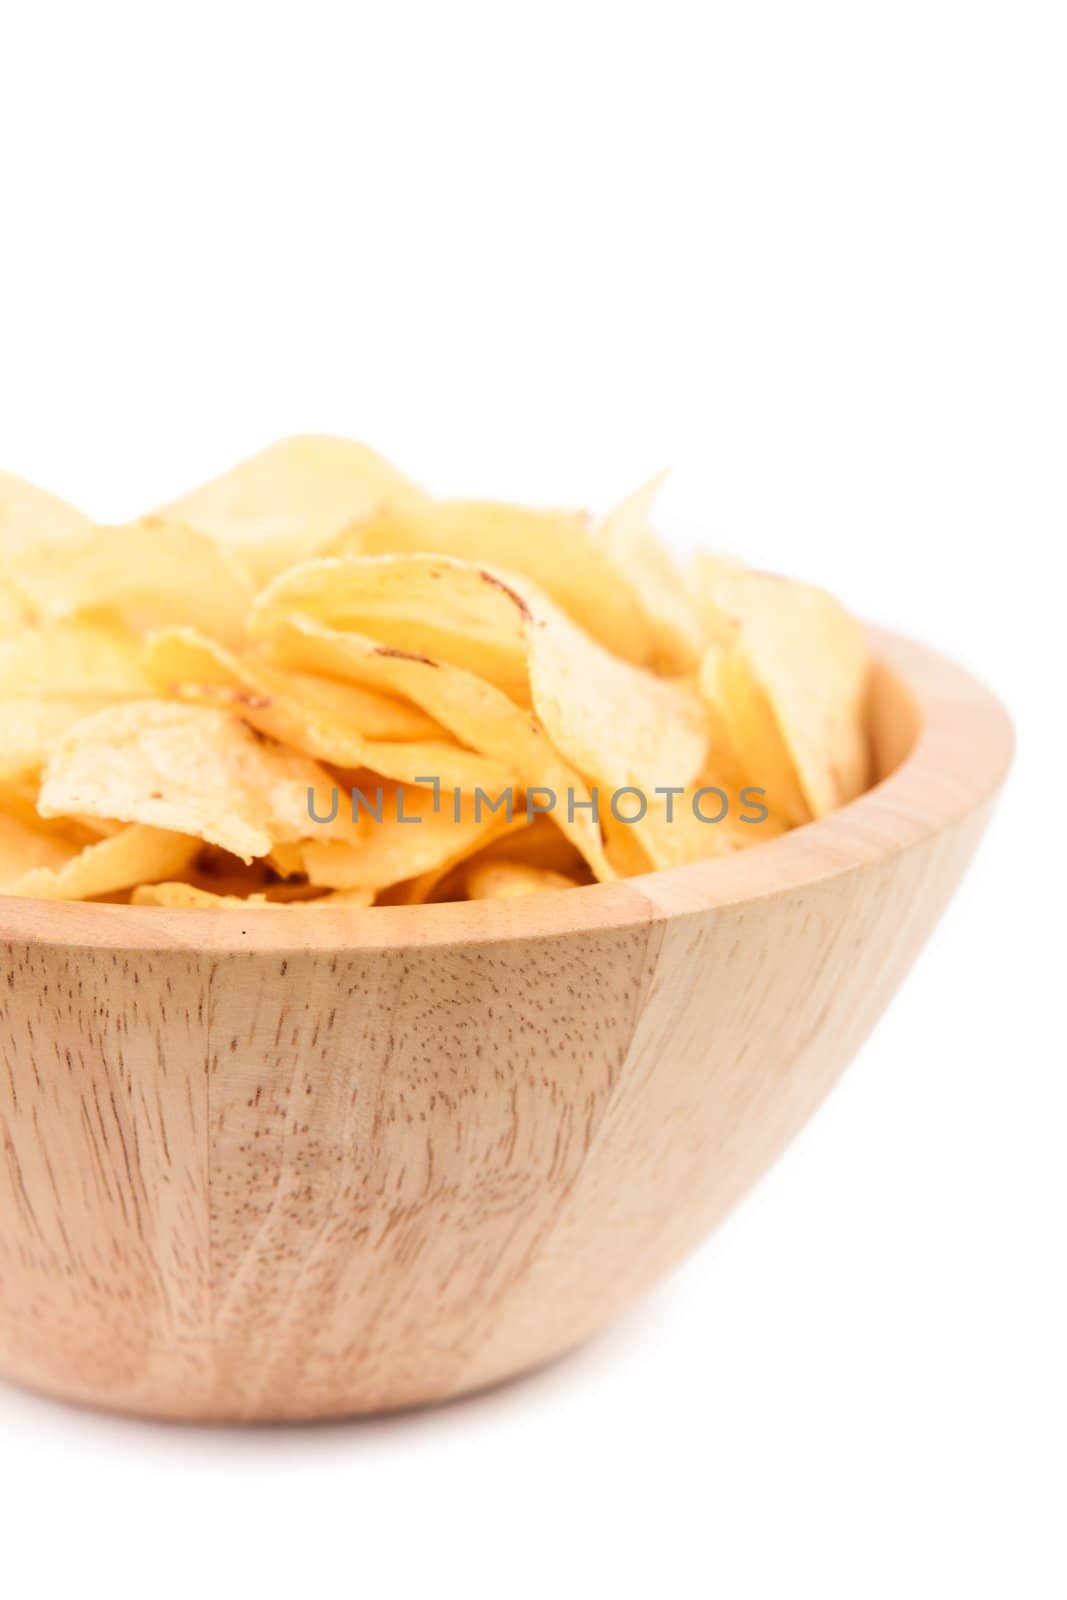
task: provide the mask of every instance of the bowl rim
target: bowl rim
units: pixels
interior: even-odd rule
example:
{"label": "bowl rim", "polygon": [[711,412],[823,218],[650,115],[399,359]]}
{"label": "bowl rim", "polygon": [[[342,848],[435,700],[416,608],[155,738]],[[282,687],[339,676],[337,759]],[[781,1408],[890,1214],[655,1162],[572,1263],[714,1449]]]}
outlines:
{"label": "bowl rim", "polygon": [[410,906],[257,909],[251,912],[113,905],[0,896],[0,939],[12,943],[126,951],[169,950],[204,954],[378,951],[451,947],[626,931],[670,918],[761,899],[885,861],[928,840],[991,801],[1008,770],[1015,745],[1011,719],[996,696],[968,672],[927,647],[879,628],[868,628],[876,666],[889,672],[908,700],[918,728],[910,750],[889,774],[843,808],[748,851],[636,877],[509,900],[460,901]]}

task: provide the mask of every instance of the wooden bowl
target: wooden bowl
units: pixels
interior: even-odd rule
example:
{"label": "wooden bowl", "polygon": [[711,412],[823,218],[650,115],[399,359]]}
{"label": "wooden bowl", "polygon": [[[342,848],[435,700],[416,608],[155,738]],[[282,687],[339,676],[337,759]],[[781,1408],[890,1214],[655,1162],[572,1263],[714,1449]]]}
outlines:
{"label": "wooden bowl", "polygon": [[874,738],[879,784],[843,811],[740,856],[622,882],[518,900],[390,909],[221,913],[0,900],[0,1370],[62,1396],[132,1412],[188,1419],[311,1418],[382,1410],[457,1396],[544,1362],[590,1335],[683,1256],[768,1167],[827,1092],[888,1001],[960,880],[1011,757],[1012,730],[998,702],[956,667],[909,643],[875,633]]}

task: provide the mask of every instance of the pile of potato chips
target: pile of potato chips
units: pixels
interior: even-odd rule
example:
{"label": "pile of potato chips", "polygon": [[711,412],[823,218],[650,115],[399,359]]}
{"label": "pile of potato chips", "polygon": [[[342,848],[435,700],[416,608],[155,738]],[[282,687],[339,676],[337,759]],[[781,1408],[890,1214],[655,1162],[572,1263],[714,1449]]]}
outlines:
{"label": "pile of potato chips", "polygon": [[596,523],[584,514],[430,497],[359,443],[301,436],[284,442],[130,526],[101,527],[39,489],[0,473],[0,894],[186,907],[385,904],[522,895],[686,864],[757,844],[849,801],[869,781],[865,709],[869,659],[861,627],[826,593],[706,556],[681,574],[650,529],[654,482]]}

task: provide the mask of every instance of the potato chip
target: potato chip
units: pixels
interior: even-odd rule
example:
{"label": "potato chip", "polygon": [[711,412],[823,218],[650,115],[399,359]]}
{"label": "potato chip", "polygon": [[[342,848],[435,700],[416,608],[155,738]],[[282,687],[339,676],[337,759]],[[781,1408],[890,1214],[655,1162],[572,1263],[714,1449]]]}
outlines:
{"label": "potato chip", "polygon": [[867,783],[867,648],[861,627],[822,592],[704,556],[685,581],[651,526],[657,479],[593,522],[586,514],[429,496],[362,444],[305,436],[283,441],[155,514],[121,528],[96,526],[78,510],[21,480],[0,475],[0,892],[186,908],[415,904],[451,898],[501,898],[683,866],[750,847],[850,800]]}
{"label": "potato chip", "polygon": [[206,533],[238,557],[257,584],[263,584],[288,567],[313,556],[350,525],[385,503],[401,505],[420,501],[420,491],[373,451],[353,441],[330,437],[300,436],[281,441],[165,507],[161,515],[181,520]]}
{"label": "potato chip", "polygon": [[603,818],[604,843],[606,856],[616,876],[622,878],[641,875],[655,870],[651,856],[634,826],[622,823],[609,812]]}
{"label": "potato chip", "polygon": [[124,527],[86,527],[54,541],[41,541],[21,552],[18,568],[19,588],[42,616],[61,618],[103,612],[138,630],[196,616],[200,629],[225,641],[239,641],[243,635],[243,624],[253,593],[250,579],[228,550],[220,549],[209,535],[178,522],[152,518]]}
{"label": "potato chip", "polygon": [[691,559],[689,576],[702,631],[704,649],[713,644],[725,648],[735,641],[739,628],[739,619],[725,603],[732,594],[743,597],[747,583],[753,571],[735,558],[701,552]]}
{"label": "potato chip", "polygon": [[[613,813],[605,821],[609,858],[621,876],[672,868],[729,854],[778,837],[786,828],[781,816],[771,813],[765,799],[757,799],[755,786],[739,786],[720,774],[709,771],[677,794],[649,796],[639,823],[619,820]],[[626,805],[619,808],[623,817],[636,814],[637,802],[628,798]]]}
{"label": "potato chip", "polygon": [[496,826],[477,842],[473,850],[456,862],[449,861],[392,887],[381,894],[382,903],[417,904],[464,897],[464,875],[469,865],[497,858],[500,851],[533,865],[566,872],[577,882],[593,882],[591,872],[580,853],[545,813],[528,817],[521,802],[509,821],[504,814]]}
{"label": "potato chip", "polygon": [[66,697],[85,694],[117,699],[152,694],[153,682],[145,669],[141,642],[123,628],[88,619],[73,621],[49,622],[0,640],[0,697]]}
{"label": "potato chip", "polygon": [[810,821],[812,814],[769,698],[757,680],[739,639],[726,646],[709,645],[703,661],[698,685],[711,713],[715,742],[744,771],[758,777],[759,783],[773,796],[776,809],[793,827]]}
{"label": "potato chip", "polygon": [[[159,890],[160,903],[168,897],[176,903],[182,899],[184,890],[195,889],[203,898],[196,903],[205,905],[218,902],[263,903],[274,905],[300,904],[325,898],[325,890],[307,884],[299,857],[300,845],[277,847],[297,852],[296,870],[300,877],[276,877],[272,865],[273,855],[247,863],[214,845],[201,844],[195,859],[185,867],[173,882],[177,886],[171,895],[168,881],[147,886],[153,895]],[[150,896],[142,896],[139,903],[154,903]]]}
{"label": "potato chip", "polygon": [[587,514],[574,512],[537,510],[493,502],[427,499],[402,506],[386,504],[324,547],[324,553],[340,555],[434,554],[526,576],[579,621],[597,641],[623,658],[645,664],[656,658],[657,646],[646,625],[640,598],[629,581],[618,573],[597,540]]}
{"label": "potato chip", "polygon": [[118,831],[123,824],[103,819],[73,815],[66,815],[56,818],[42,818],[38,811],[39,777],[35,775],[31,778],[15,781],[0,780],[0,812],[36,832],[63,839],[75,850]]}
{"label": "potato chip", "polygon": [[286,901],[269,891],[252,893],[246,896],[213,892],[185,882],[163,882],[139,886],[131,895],[131,904],[146,906],[161,906],[186,909],[276,909],[280,906],[329,906],[346,905],[365,906],[373,903],[373,892],[361,890],[339,891],[324,894],[318,893],[312,898]]}
{"label": "potato chip", "polygon": [[201,842],[176,833],[133,824],[110,837],[88,845],[62,862],[40,863],[2,886],[4,894],[49,899],[74,900],[107,895],[179,871],[196,853]]}
{"label": "potato chip", "polygon": [[554,818],[600,879],[615,877],[604,854],[599,828],[592,818],[590,796],[581,775],[558,755],[537,718],[513,703],[494,686],[458,668],[415,655],[296,616],[278,616],[265,609],[253,613],[253,627],[263,634],[277,657],[286,664],[405,694],[447,727],[464,744],[515,768],[524,790],[545,789],[559,796],[573,795],[573,806],[563,805]]}
{"label": "potato chip", "polygon": [[[305,564],[273,583],[258,600],[252,618],[253,630],[290,615],[302,615],[338,629],[360,626],[379,638],[388,622],[389,644],[405,638],[415,654],[443,646],[445,653],[427,658],[462,668],[473,629],[481,639],[505,642],[511,657],[525,660],[534,707],[556,750],[588,780],[612,789],[635,785],[650,796],[658,785],[687,785],[701,769],[708,750],[707,715],[697,695],[684,684],[659,678],[608,653],[529,583],[518,588],[495,573],[455,561],[417,556],[345,557]],[[606,718],[604,706],[625,708],[624,715]],[[416,621],[405,630],[403,619],[413,613]]]}
{"label": "potato chip", "polygon": [[590,881],[588,868],[580,853],[547,813],[528,816],[525,810],[520,807],[511,823],[499,836],[486,843],[472,860],[477,861],[505,856],[512,859],[520,859],[528,864],[560,872],[583,882]]}
{"label": "potato chip", "polygon": [[106,696],[73,695],[56,697],[12,696],[0,697],[0,781],[7,783],[32,779],[38,774],[64,734],[80,719],[106,707],[110,702]]}
{"label": "potato chip", "polygon": [[282,878],[290,878],[304,874],[301,845],[296,840],[276,843],[265,860],[267,866]]}
{"label": "potato chip", "polygon": [[467,798],[456,805],[453,797],[428,789],[376,781],[374,774],[365,774],[359,787],[376,814],[360,813],[360,836],[357,843],[312,840],[301,845],[302,863],[310,884],[339,889],[380,889],[425,872],[442,869],[461,859],[503,824],[492,811]]}
{"label": "potato chip", "polygon": [[701,669],[701,691],[733,742],[739,763],[750,773],[758,773],[788,821],[801,822],[822,815],[860,794],[869,780],[869,753],[865,716],[871,658],[862,628],[832,596],[809,586],[707,559],[696,565],[710,633],[722,641],[711,646]]}
{"label": "potato chip", "polygon": [[[393,697],[312,674],[293,674],[254,654],[237,656],[188,629],[173,629],[153,635],[147,642],[146,663],[158,686],[188,702],[212,705],[229,710],[263,733],[318,760],[340,768],[367,768],[406,784],[434,777],[444,786],[498,793],[516,782],[514,773],[497,761],[458,746],[433,719]],[[375,721],[387,720],[394,730],[404,723],[423,726],[440,737],[404,740],[379,740],[364,738],[355,719],[369,708]]]}
{"label": "potato chip", "polygon": [[228,907],[251,908],[266,907],[272,903],[264,892],[255,892],[245,895],[212,892],[181,881],[165,881],[154,884],[144,884],[134,888],[130,896],[130,904],[142,906],[161,906],[181,908],[215,908]]}
{"label": "potato chip", "polygon": [[282,669],[261,650],[249,649],[237,654],[190,627],[173,627],[152,632],[145,641],[145,667],[157,691],[175,686],[201,684],[249,691],[250,695],[289,701],[310,713],[352,726],[366,740],[414,742],[444,738],[445,730],[417,707],[396,696],[318,674]]}
{"label": "potato chip", "polygon": [[472,794],[477,790],[495,799],[510,790],[517,791],[521,787],[514,768],[486,754],[465,749],[454,741],[425,741],[409,743],[368,741],[365,747],[364,765],[373,772],[404,784],[426,784],[428,779],[446,790]]}
{"label": "potato chip", "polygon": [[[438,805],[450,811],[462,804],[462,796],[471,801],[477,794],[479,814],[506,809],[511,796],[511,807],[522,804],[522,795],[499,762],[453,744],[435,745],[371,745],[367,751],[386,754],[380,764],[360,769],[333,767],[329,769],[340,785],[342,793],[350,796],[353,790],[374,794],[380,785],[386,793],[418,789],[438,798]],[[272,853],[272,863],[281,872],[281,863],[291,861],[280,847]]]}
{"label": "potato chip", "polygon": [[22,632],[33,620],[32,613],[27,601],[18,590],[15,584],[8,579],[0,577],[0,643],[7,637]]}
{"label": "potato chip", "polygon": [[61,868],[77,855],[79,847],[60,829],[35,826],[32,815],[16,814],[0,803],[0,893],[10,892],[7,886],[35,869],[52,870]]}
{"label": "potato chip", "polygon": [[[215,709],[149,699],[110,709],[80,721],[67,735],[45,769],[38,805],[43,817],[81,813],[141,823],[207,840],[246,860],[266,855],[276,843],[301,837],[309,833],[309,790],[318,815],[327,815],[336,786],[321,767],[300,754],[259,738],[238,720]],[[342,806],[329,836],[348,836],[353,831]]]}
{"label": "potato chip", "polygon": [[493,574],[479,567],[428,555],[335,557],[309,562],[279,576],[257,600],[255,614],[261,618],[298,613],[336,628],[349,630],[411,653],[421,654],[463,669],[498,687],[517,703],[529,705],[526,637],[522,619],[501,602],[501,590]]}
{"label": "potato chip", "polygon": [[88,526],[88,519],[72,506],[30,483],[0,470],[0,557],[4,569],[14,574],[24,552],[35,548],[39,542],[62,539]]}
{"label": "potato chip", "polygon": [[[700,771],[707,756],[709,739],[706,714],[696,693],[685,683],[661,678],[609,656],[560,611],[530,600],[534,617],[529,629],[529,661],[533,703],[556,747],[591,781],[612,788],[635,786],[651,795],[659,785],[686,784]],[[604,714],[608,705],[617,708],[614,715]]]}
{"label": "potato chip", "polygon": [[232,714],[257,731],[308,756],[344,767],[364,766],[368,744],[353,727],[324,716],[312,705],[302,705],[289,695],[268,694],[264,688],[221,684],[186,679],[160,683],[172,696],[186,703],[218,708]]}
{"label": "potato chip", "polygon": [[523,897],[532,893],[577,887],[577,881],[567,875],[521,861],[503,859],[482,861],[468,868],[465,874],[465,886],[468,899],[494,899]]}
{"label": "potato chip", "polygon": [[648,526],[647,511],[659,480],[616,508],[597,529],[586,513],[526,508],[494,501],[423,499],[405,504],[386,503],[322,548],[325,555],[437,554],[529,579],[603,646],[630,663],[681,673],[695,670],[699,660],[699,627],[679,577]]}
{"label": "potato chip", "polygon": [[663,673],[688,674],[697,671],[701,657],[702,635],[697,609],[673,560],[651,529],[651,509],[666,477],[662,473],[618,504],[600,524],[599,537],[617,571],[625,574],[640,596],[646,624],[655,641],[654,654],[647,664]]}

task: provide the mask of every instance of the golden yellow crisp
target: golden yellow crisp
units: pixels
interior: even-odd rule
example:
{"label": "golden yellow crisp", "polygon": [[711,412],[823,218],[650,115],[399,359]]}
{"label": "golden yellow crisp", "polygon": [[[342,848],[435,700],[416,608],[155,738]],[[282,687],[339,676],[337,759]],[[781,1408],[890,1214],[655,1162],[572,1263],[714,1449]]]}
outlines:
{"label": "golden yellow crisp", "polygon": [[811,586],[705,559],[697,563],[698,585],[713,641],[701,669],[701,689],[714,713],[719,716],[741,766],[760,771],[783,798],[779,808],[794,823],[820,817],[859,795],[870,780],[870,759],[866,715],[870,657],[862,627],[833,597]]}
{"label": "golden yellow crisp", "polygon": [[86,527],[60,538],[39,541],[21,552],[17,568],[19,589],[39,616],[59,618],[93,616],[138,630],[195,617],[202,629],[223,640],[237,642],[243,635],[243,625],[254,591],[252,581],[237,560],[206,534],[180,522],[151,517],[126,527]]}
{"label": "golden yellow crisp", "polygon": [[[187,834],[219,846],[248,861],[267,854],[276,843],[301,837],[308,830],[309,792],[324,815],[333,786],[323,768],[297,752],[257,739],[239,720],[214,709],[158,700],[143,700],[111,708],[83,719],[68,731],[49,760],[42,777],[38,805],[42,817],[81,815],[107,817]],[[345,832],[343,813],[333,832]]]}
{"label": "golden yellow crisp", "polygon": [[562,873],[519,860],[505,858],[497,860],[485,860],[469,867],[464,876],[467,895],[469,899],[501,899],[520,898],[532,893],[576,887],[576,880]]}
{"label": "golden yellow crisp", "polygon": [[825,592],[706,554],[682,570],[655,532],[656,478],[599,515],[431,495],[362,443],[310,435],[282,441],[129,525],[105,525],[25,480],[0,472],[0,894],[215,913],[424,904],[447,899],[510,900],[706,862],[768,842],[853,800],[870,782],[867,719],[869,652],[863,628]]}
{"label": "golden yellow crisp", "polygon": [[421,493],[374,451],[354,441],[331,437],[299,436],[279,442],[163,508],[160,515],[181,520],[211,536],[220,548],[235,556],[257,582],[262,583],[288,567],[319,553],[351,525],[383,504],[401,506],[421,500]]}

